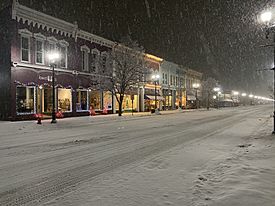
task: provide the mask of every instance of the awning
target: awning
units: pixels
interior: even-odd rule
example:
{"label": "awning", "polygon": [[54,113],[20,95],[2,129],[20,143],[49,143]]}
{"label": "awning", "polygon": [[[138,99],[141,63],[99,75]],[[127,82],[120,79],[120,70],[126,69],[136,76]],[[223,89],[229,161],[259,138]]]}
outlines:
{"label": "awning", "polygon": [[[151,100],[155,100],[155,96],[149,95],[145,95],[145,99]],[[157,96],[157,100],[164,100],[164,98],[160,96]]]}
{"label": "awning", "polygon": [[196,97],[192,95],[188,95],[187,98],[188,101],[196,101]]}

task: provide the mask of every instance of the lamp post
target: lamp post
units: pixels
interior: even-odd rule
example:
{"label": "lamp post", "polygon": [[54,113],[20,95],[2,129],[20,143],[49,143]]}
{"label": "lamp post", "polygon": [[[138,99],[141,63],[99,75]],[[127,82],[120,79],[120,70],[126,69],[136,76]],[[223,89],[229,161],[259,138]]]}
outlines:
{"label": "lamp post", "polygon": [[196,92],[196,109],[198,109],[198,89],[200,86],[200,84],[199,83],[195,83],[192,85]]}
{"label": "lamp post", "polygon": [[[272,19],[274,20],[272,12],[268,11],[263,13],[262,13],[260,17],[261,17],[261,21],[266,24],[266,38],[269,38],[270,33],[273,33],[273,48],[274,46],[273,53],[273,61],[274,63],[273,68],[270,69],[273,70],[273,100],[275,100],[275,21],[273,22],[272,23]],[[275,134],[275,101],[273,101],[273,130],[272,134]]]}
{"label": "lamp post", "polygon": [[60,59],[60,54],[57,52],[52,52],[48,54],[48,58],[50,63],[50,65],[52,68],[52,106],[53,104],[52,109],[52,119],[51,123],[57,123],[56,118],[55,97],[55,73],[56,61]]}
{"label": "lamp post", "polygon": [[156,74],[158,75],[152,75],[152,80],[154,81],[155,87],[155,111],[157,108],[157,81],[159,80],[160,76],[161,75]]}

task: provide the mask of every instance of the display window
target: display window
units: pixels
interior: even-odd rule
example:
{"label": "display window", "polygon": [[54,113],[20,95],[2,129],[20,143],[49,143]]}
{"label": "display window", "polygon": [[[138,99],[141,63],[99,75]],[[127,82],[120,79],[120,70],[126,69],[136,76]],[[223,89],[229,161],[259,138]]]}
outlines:
{"label": "display window", "polygon": [[103,101],[104,105],[103,103],[104,108],[106,108],[108,110],[112,110],[112,93],[110,92],[103,92]]}
{"label": "display window", "polygon": [[77,93],[76,108],[77,111],[87,111],[89,109],[88,104],[88,91],[86,90],[78,90]]}
{"label": "display window", "polygon": [[31,87],[25,86],[27,87],[22,86],[18,86],[16,89],[16,108],[17,114],[32,114],[36,113],[35,108],[36,108],[35,103],[35,87]]}
{"label": "display window", "polygon": [[[122,107],[123,110],[137,110],[138,103],[138,99],[137,95],[134,95],[133,106],[132,103],[131,95],[125,95],[123,100]],[[119,105],[117,102],[116,107],[117,111],[119,109]]]}
{"label": "display window", "polygon": [[89,94],[89,101],[91,109],[97,110],[101,110],[102,109],[101,105],[102,103],[102,96],[100,91],[93,90],[89,92],[90,96]]}
{"label": "display window", "polygon": [[72,90],[70,89],[63,89],[59,88],[58,91],[58,111],[65,112],[71,112],[72,110]]}

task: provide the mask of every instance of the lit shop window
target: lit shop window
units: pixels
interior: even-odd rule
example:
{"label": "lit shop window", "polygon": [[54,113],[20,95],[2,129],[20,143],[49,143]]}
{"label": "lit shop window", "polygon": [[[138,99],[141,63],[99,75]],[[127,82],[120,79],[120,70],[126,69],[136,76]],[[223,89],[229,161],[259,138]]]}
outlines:
{"label": "lit shop window", "polygon": [[25,87],[21,86],[16,88],[16,106],[17,114],[31,114],[35,113],[35,87]]}
{"label": "lit shop window", "polygon": [[24,62],[30,62],[30,37],[26,36],[21,36],[21,61]]}
{"label": "lit shop window", "polygon": [[105,109],[111,110],[112,108],[112,93],[110,92],[103,92],[103,104]]}
{"label": "lit shop window", "polygon": [[88,91],[86,90],[79,90],[78,92],[77,90],[77,95],[76,110],[79,111],[87,111],[88,109]]}
{"label": "lit shop window", "polygon": [[71,112],[72,110],[72,90],[70,89],[58,89],[58,111],[65,112]]}
{"label": "lit shop window", "polygon": [[97,110],[101,110],[101,104],[102,100],[100,99],[102,99],[101,92],[99,91],[93,91],[93,89],[90,93],[89,98],[90,96],[89,100],[90,98],[90,107],[93,109]]}
{"label": "lit shop window", "polygon": [[[133,106],[132,103],[131,95],[125,95],[123,101],[122,105],[122,109],[126,111],[131,111],[133,107],[133,110],[137,110],[138,100],[138,99],[137,95],[134,95]],[[116,107],[117,111],[119,109],[119,105],[117,102]]]}

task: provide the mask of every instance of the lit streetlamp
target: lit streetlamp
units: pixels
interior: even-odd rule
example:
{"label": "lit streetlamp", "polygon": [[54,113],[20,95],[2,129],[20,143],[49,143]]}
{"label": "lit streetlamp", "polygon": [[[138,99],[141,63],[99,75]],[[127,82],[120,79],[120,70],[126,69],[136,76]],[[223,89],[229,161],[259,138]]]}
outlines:
{"label": "lit streetlamp", "polygon": [[55,69],[57,62],[60,58],[60,54],[57,52],[52,52],[48,54],[48,59],[50,63],[50,65],[52,68],[52,119],[51,123],[55,123],[57,122],[56,119],[56,110],[55,105],[56,107],[55,98]]}
{"label": "lit streetlamp", "polygon": [[155,87],[155,111],[156,113],[157,105],[157,83],[160,77],[160,75],[156,74],[158,75],[152,75],[152,80],[154,81]]}
{"label": "lit streetlamp", "polygon": [[[274,64],[273,68],[270,69],[273,70],[273,89],[274,95],[273,93],[273,98],[275,101],[275,25],[275,21],[272,21],[272,19],[274,20],[272,12],[268,11],[263,13],[262,13],[260,17],[262,22],[265,24],[266,24],[266,38],[268,38],[271,32],[272,34],[273,32],[273,48],[274,46],[273,57]],[[272,134],[275,134],[275,102],[274,100],[273,109],[273,130]]]}
{"label": "lit streetlamp", "polygon": [[192,85],[196,92],[196,109],[198,109],[198,89],[200,86],[200,84],[199,83],[195,83]]}

